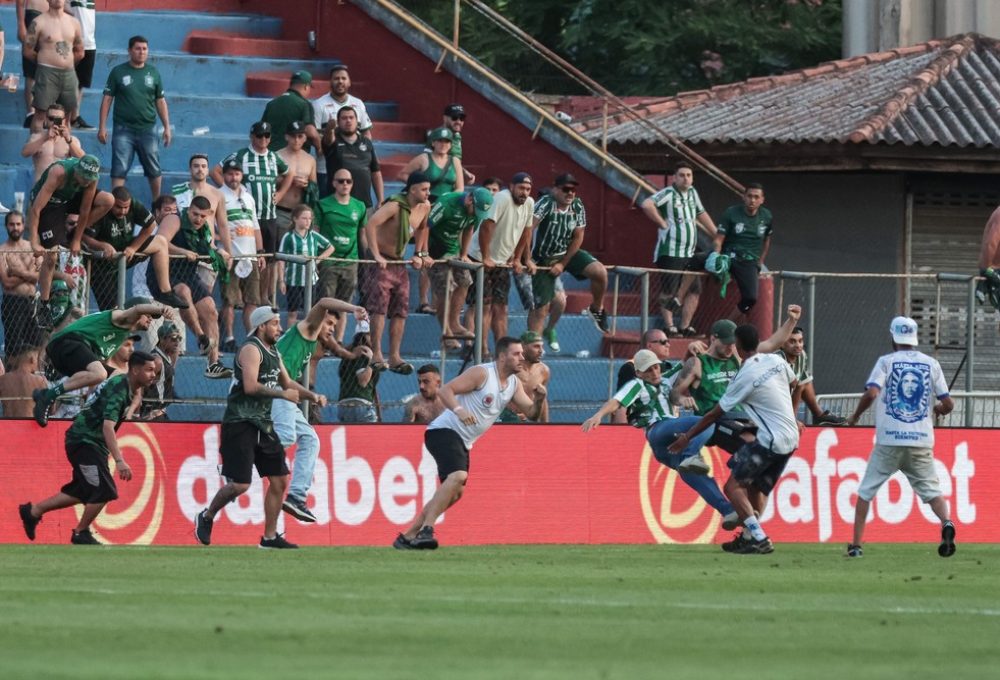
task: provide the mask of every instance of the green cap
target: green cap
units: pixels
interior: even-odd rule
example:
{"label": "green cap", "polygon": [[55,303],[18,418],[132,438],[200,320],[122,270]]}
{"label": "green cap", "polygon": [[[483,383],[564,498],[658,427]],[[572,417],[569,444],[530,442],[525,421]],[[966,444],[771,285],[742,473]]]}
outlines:
{"label": "green cap", "polygon": [[98,179],[100,170],[100,161],[95,155],[88,154],[79,159],[77,169],[81,176],[88,180],[94,181]]}
{"label": "green cap", "polygon": [[311,73],[304,70],[300,70],[293,73],[291,77],[291,84],[311,84],[313,79]]}
{"label": "green cap", "polygon": [[445,127],[440,127],[431,131],[428,136],[428,139],[431,143],[435,141],[442,140],[453,141],[454,136],[451,130]]}
{"label": "green cap", "polygon": [[493,202],[493,193],[489,190],[483,187],[478,187],[472,191],[473,203],[477,224],[483,221],[491,209]]}
{"label": "green cap", "polygon": [[711,335],[716,337],[724,344],[734,344],[736,341],[735,332],[737,325],[733,321],[726,319],[715,321],[711,328]]}
{"label": "green cap", "polygon": [[519,341],[523,344],[531,344],[542,341],[542,336],[538,333],[530,330],[525,332],[519,337]]}

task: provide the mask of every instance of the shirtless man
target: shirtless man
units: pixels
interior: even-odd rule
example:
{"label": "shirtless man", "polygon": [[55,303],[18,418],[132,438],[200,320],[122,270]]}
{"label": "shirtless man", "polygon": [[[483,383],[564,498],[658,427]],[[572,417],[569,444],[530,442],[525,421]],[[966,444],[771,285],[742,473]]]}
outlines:
{"label": "shirtless man", "polygon": [[75,64],[84,58],[84,46],[81,26],[75,18],[64,12],[65,0],[48,0],[48,10],[36,17],[29,27],[21,48],[24,57],[37,63],[33,92],[34,119],[31,124],[32,132],[42,131],[48,105],[58,102],[62,104],[70,120],[74,119],[78,103],[78,81],[75,71]]}
{"label": "shirtless man", "polygon": [[[48,0],[16,0],[17,30],[18,41],[23,45],[25,43],[29,27],[36,17],[48,10]],[[24,122],[24,128],[28,128],[33,120],[32,107],[32,91],[34,84],[36,72],[36,63],[34,59],[29,59],[22,54],[22,72],[25,78],[24,97],[27,116]]]}
{"label": "shirtless man", "polygon": [[26,347],[36,347],[41,345],[41,332],[36,323],[34,305],[35,286],[38,280],[39,264],[23,238],[24,218],[20,212],[12,211],[4,217],[9,240],[0,245],[0,282],[3,288],[3,296],[0,302],[0,316],[5,334],[5,347],[8,360]]}
{"label": "shirtless man", "polygon": [[[312,204],[306,193],[314,193],[318,199],[317,171],[315,157],[302,149],[307,139],[305,125],[298,120],[289,124],[285,137],[287,145],[275,153],[288,165],[288,173],[292,178],[291,184],[278,202],[276,218],[279,244],[292,225],[291,213],[299,204]],[[314,187],[312,192],[308,192],[310,186]]]}
{"label": "shirtless man", "polygon": [[426,364],[417,369],[418,381],[418,394],[407,400],[405,408],[403,422],[407,423],[428,424],[443,412],[444,406],[438,397],[438,392],[443,384],[438,367],[433,364]]}
{"label": "shirtless man", "polygon": [[[530,330],[523,333],[519,339],[523,348],[524,360],[521,367],[516,374],[524,387],[530,393],[534,393],[536,386],[541,385],[547,389],[551,374],[549,367],[541,361],[544,354],[544,344],[542,336],[538,333]],[[516,408],[509,405],[499,422],[510,423],[525,422],[526,416]],[[549,408],[547,398],[542,402],[538,418],[535,422],[542,423],[549,423]]]}
{"label": "shirtless man", "polygon": [[71,157],[80,158],[85,155],[79,140],[72,135],[70,125],[63,106],[55,102],[47,108],[44,129],[31,135],[21,151],[22,157],[31,157],[34,165],[34,181],[38,180],[45,169],[49,167],[53,162]]}
{"label": "shirtless man", "polygon": [[[409,175],[403,191],[390,197],[370,218],[365,228],[366,237],[373,257],[377,264],[377,270],[367,283],[370,289],[363,297],[368,305],[371,316],[371,337],[373,349],[372,367],[377,370],[388,370],[405,375],[412,374],[413,367],[402,359],[401,346],[409,302],[409,276],[403,264],[388,265],[387,256],[397,261],[402,259],[404,250],[412,235],[417,246],[410,264],[417,270],[432,264],[427,249],[430,181],[421,172],[414,172]],[[389,364],[385,361],[381,348],[381,341],[387,315],[391,318],[389,332],[390,339]]]}
{"label": "shirtless man", "polygon": [[8,371],[0,377],[0,402],[3,406],[3,418],[32,418],[33,401],[30,397],[35,390],[44,389],[48,386],[46,380],[38,372],[39,349],[33,347],[24,349],[14,356],[8,355]]}

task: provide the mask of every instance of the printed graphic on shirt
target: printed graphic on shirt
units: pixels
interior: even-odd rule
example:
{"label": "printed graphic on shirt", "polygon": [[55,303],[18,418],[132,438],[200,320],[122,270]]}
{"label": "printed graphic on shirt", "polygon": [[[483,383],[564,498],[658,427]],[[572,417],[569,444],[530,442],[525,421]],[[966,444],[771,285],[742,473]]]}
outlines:
{"label": "printed graphic on shirt", "polygon": [[887,377],[885,395],[886,413],[894,419],[906,423],[914,423],[927,417],[930,400],[930,366],[922,363],[894,362],[891,371]]}

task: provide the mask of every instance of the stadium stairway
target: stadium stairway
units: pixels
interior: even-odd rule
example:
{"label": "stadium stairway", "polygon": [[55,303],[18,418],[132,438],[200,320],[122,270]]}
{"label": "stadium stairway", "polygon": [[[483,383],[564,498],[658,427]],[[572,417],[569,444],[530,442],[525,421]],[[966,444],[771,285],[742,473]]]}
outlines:
{"label": "stadium stairway", "polygon": [[[127,60],[127,40],[132,34],[141,33],[150,40],[150,61],[162,74],[174,134],[171,146],[161,150],[164,188],[187,180],[187,160],[192,153],[207,153],[214,163],[228,153],[247,144],[250,125],[259,118],[268,99],[285,90],[291,71],[309,70],[317,81],[314,97],[323,93],[332,60],[312,60],[304,42],[282,39],[281,19],[258,15],[152,11],[98,13],[98,50],[93,87],[85,91],[82,116],[93,125],[97,123],[102,88],[112,67]],[[545,358],[553,370],[551,413],[555,422],[579,422],[608,397],[608,382],[616,373],[621,360],[601,359],[602,337],[589,319],[578,314],[575,304],[558,325],[562,354]],[[29,192],[32,174],[30,161],[19,156],[28,132],[21,127],[24,116],[23,78],[17,93],[0,92],[0,201],[11,208],[15,192]],[[376,143],[386,180],[392,180],[405,162],[423,148],[423,133],[431,121],[399,121],[396,101],[365,101],[376,124]],[[197,403],[172,405],[170,416],[178,420],[218,420],[229,381],[209,381],[202,376],[206,359],[190,354],[180,361],[175,383],[180,397],[201,400]],[[440,328],[435,316],[410,314],[403,342],[405,359],[416,365],[441,359],[432,357],[440,348]],[[416,379],[385,372],[379,384],[385,422],[401,420],[403,399],[416,391]],[[13,4],[0,4],[0,23],[8,30],[3,71],[19,72],[20,56]],[[87,151],[98,155],[104,168],[101,187],[109,189],[110,145],[99,145],[95,130],[74,131]],[[334,401],[340,391],[336,359],[323,359],[318,372],[318,387]],[[150,203],[149,187],[136,160],[126,185],[143,203]],[[510,334],[518,335],[526,329],[526,314],[513,290],[510,299]],[[638,317],[618,317],[620,331],[635,334],[639,327]],[[447,357],[445,379],[456,376],[462,361]],[[584,286],[564,276],[572,298],[584,294]],[[411,309],[416,307],[417,275],[411,271]],[[365,82],[354,82],[352,92],[365,99]],[[335,405],[323,413],[326,422],[335,422]],[[396,181],[387,181],[387,193],[401,186]],[[242,340],[242,324],[236,320],[237,339]],[[197,347],[195,339],[188,333],[187,347]],[[0,229],[0,243],[7,237]]]}

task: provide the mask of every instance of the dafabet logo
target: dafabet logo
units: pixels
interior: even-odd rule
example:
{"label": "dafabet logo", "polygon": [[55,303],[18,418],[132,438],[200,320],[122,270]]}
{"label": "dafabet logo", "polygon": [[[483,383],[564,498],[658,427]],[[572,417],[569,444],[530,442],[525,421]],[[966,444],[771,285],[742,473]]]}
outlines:
{"label": "dafabet logo", "polygon": [[[639,474],[639,484],[641,508],[648,528],[658,543],[711,543],[721,524],[721,516],[681,480],[677,472],[661,464],[653,457],[651,447],[646,442],[641,456]],[[724,454],[714,447],[705,447],[701,452],[712,468],[711,475],[725,466]]]}

